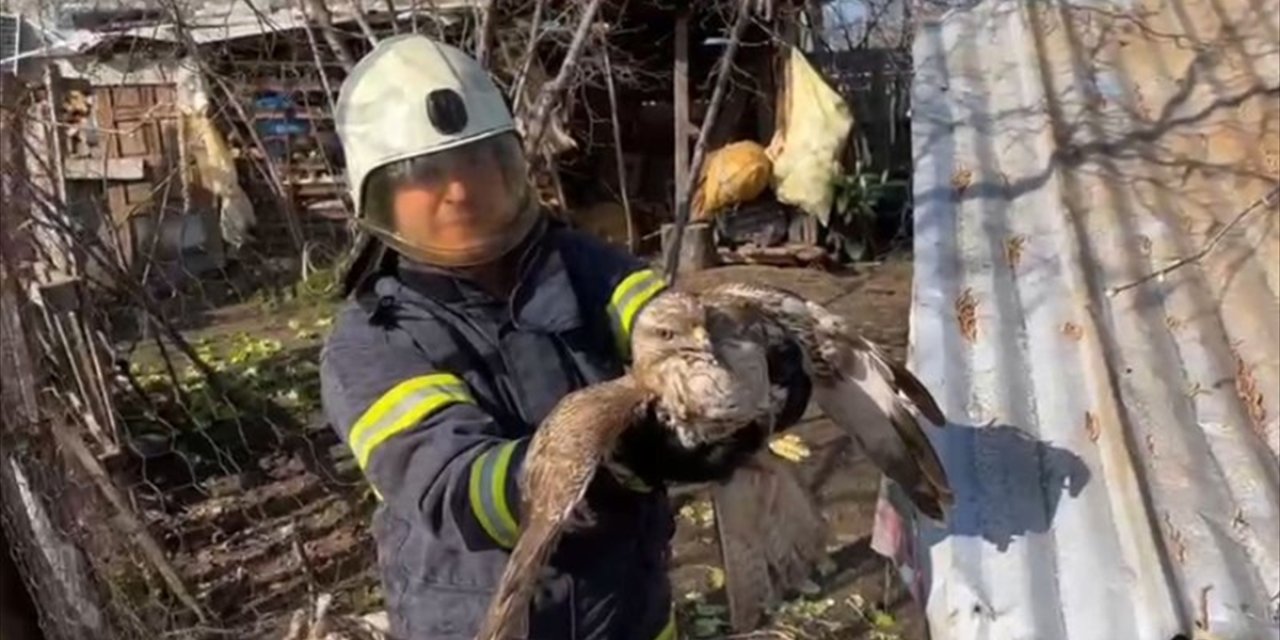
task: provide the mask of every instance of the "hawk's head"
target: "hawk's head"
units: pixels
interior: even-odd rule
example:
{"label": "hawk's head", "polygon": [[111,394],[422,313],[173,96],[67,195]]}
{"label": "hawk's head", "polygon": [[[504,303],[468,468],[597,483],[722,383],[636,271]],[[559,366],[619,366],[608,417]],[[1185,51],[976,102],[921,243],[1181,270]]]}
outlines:
{"label": "hawk's head", "polygon": [[632,355],[634,368],[641,370],[647,369],[670,357],[712,356],[712,343],[708,332],[706,309],[697,297],[681,291],[667,291],[653,299],[636,318],[632,333]]}

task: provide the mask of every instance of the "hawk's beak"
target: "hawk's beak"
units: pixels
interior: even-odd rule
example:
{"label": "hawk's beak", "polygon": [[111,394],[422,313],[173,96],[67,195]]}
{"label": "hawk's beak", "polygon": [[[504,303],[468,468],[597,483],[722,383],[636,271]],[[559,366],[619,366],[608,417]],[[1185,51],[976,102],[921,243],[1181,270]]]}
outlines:
{"label": "hawk's beak", "polygon": [[695,342],[700,348],[707,351],[711,351],[711,341],[708,331],[702,327],[698,327],[693,330],[692,334]]}

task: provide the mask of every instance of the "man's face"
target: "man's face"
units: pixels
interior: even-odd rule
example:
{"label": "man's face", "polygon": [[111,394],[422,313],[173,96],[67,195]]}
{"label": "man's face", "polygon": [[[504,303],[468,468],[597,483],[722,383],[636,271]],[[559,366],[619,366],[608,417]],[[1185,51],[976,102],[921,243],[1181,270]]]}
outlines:
{"label": "man's face", "polygon": [[402,181],[395,189],[392,205],[393,223],[398,234],[407,242],[420,247],[436,247],[449,252],[465,252],[487,246],[504,233],[516,217],[521,204],[519,191],[513,188],[512,161],[501,154],[512,152],[508,142],[500,137],[463,146],[420,161],[411,178]]}

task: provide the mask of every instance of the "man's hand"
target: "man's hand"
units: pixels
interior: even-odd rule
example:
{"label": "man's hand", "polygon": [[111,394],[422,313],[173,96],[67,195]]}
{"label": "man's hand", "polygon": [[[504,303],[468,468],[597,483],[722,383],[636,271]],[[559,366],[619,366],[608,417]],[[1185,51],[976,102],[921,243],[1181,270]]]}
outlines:
{"label": "man's hand", "polygon": [[[723,482],[765,445],[772,434],[768,424],[750,424],[724,440],[688,448],[679,443],[674,431],[659,421],[651,409],[647,420],[623,433],[613,459],[604,465],[625,485],[637,486],[635,479],[649,488],[669,483]],[[773,433],[794,425],[803,416],[811,394],[811,384],[804,370],[800,347],[792,341],[770,349],[767,357],[771,384],[785,390],[785,400],[773,426]]]}

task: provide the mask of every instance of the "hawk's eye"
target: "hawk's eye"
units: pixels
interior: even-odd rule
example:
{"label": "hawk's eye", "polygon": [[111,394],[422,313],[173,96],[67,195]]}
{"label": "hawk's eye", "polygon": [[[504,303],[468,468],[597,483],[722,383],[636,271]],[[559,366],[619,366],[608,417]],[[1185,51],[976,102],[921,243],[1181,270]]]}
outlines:
{"label": "hawk's eye", "polygon": [[656,334],[661,340],[668,341],[673,340],[675,336],[675,332],[670,329],[666,328],[656,328]]}

